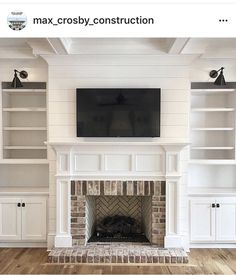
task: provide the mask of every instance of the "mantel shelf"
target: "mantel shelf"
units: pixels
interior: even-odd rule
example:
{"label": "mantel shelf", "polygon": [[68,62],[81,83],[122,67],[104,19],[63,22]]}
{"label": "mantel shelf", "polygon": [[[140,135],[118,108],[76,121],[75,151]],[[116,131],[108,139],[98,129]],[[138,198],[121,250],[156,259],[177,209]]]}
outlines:
{"label": "mantel shelf", "polygon": [[129,141],[131,142],[127,141],[66,141],[62,142],[56,141],[49,141],[44,143],[53,146],[73,146],[71,147],[78,146],[173,146],[184,147],[191,144],[188,142],[166,142],[160,141],[161,142],[154,141],[156,142],[149,141],[151,142],[145,141]]}

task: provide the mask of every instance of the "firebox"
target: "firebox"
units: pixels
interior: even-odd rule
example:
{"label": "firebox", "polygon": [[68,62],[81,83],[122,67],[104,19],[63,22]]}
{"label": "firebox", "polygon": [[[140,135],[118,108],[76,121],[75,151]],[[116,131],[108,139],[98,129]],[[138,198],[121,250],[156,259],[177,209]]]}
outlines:
{"label": "firebox", "polygon": [[71,181],[71,230],[73,245],[85,245],[89,242],[148,242],[162,247],[164,246],[165,226],[165,182],[161,181]]}
{"label": "firebox", "polygon": [[[151,197],[149,196],[144,197],[138,196],[89,196],[86,198],[87,220],[87,227],[91,229],[87,235],[88,242],[137,242],[149,242],[150,237],[151,219]],[[92,218],[91,215],[95,215]],[[88,224],[92,222],[92,225]],[[94,207],[94,209],[90,208]]]}

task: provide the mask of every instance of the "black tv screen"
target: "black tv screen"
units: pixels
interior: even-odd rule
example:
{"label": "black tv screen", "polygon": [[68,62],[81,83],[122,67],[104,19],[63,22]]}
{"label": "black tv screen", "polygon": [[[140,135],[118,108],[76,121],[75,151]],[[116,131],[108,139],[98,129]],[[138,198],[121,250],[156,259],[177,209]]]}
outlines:
{"label": "black tv screen", "polygon": [[160,137],[160,88],[132,89],[90,89],[92,88],[86,89],[77,89],[77,136],[80,137]]}

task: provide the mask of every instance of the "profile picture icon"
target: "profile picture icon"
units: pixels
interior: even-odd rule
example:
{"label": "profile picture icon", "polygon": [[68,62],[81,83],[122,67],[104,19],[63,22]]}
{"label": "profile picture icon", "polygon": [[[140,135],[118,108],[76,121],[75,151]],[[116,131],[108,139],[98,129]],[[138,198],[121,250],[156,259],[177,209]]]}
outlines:
{"label": "profile picture icon", "polygon": [[15,31],[19,31],[25,28],[25,27],[27,23],[27,17],[23,12],[19,11],[16,11],[12,12],[8,15],[7,20],[8,25],[11,29]]}

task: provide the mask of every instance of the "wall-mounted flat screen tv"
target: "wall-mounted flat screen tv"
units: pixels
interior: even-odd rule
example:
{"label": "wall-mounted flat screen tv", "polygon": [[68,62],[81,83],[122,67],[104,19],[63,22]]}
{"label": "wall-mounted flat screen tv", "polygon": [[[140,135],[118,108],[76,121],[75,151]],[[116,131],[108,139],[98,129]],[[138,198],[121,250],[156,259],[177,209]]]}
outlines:
{"label": "wall-mounted flat screen tv", "polygon": [[125,88],[121,89],[115,88],[111,89],[103,88],[94,89],[96,88],[79,88],[76,90],[77,112],[77,136],[80,137],[160,137],[160,104],[161,90],[158,88]]}

